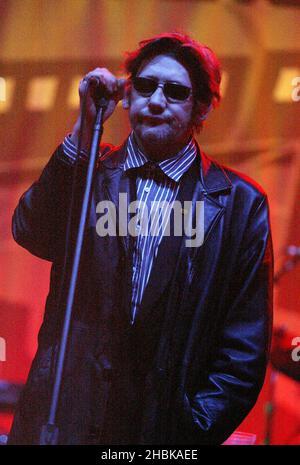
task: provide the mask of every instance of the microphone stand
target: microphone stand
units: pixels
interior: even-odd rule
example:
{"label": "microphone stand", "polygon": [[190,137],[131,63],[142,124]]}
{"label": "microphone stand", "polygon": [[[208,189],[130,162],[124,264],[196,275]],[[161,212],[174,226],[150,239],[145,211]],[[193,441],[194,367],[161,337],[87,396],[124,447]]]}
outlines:
{"label": "microphone stand", "polygon": [[42,426],[40,437],[40,445],[56,445],[58,442],[59,428],[55,423],[62,380],[63,371],[72,312],[82,248],[84,237],[85,227],[91,199],[91,190],[96,168],[96,163],[98,156],[98,152],[101,139],[103,132],[103,116],[108,103],[105,97],[99,97],[96,102],[96,108],[97,112],[94,125],[87,173],[86,182],[82,206],[74,254],[70,283],[69,287],[63,327],[60,344],[54,384],[51,401],[51,405],[47,424]]}

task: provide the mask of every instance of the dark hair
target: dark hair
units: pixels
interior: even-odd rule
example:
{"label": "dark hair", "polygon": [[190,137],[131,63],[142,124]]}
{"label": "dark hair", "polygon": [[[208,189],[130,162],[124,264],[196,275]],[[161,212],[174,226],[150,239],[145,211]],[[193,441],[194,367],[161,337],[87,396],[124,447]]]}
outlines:
{"label": "dark hair", "polygon": [[[195,98],[195,105],[198,101],[201,105],[196,106],[203,116],[203,121],[211,108],[215,108],[219,103],[221,98],[220,92],[221,72],[220,64],[214,52],[207,46],[194,40],[189,36],[185,34],[176,32],[170,33],[163,33],[142,41],[139,44],[139,48],[131,52],[127,52],[124,64],[124,68],[131,78],[136,76],[143,62],[161,54],[171,56],[181,63],[189,72],[193,87],[193,91]],[[197,125],[197,130],[202,126],[203,122]]]}

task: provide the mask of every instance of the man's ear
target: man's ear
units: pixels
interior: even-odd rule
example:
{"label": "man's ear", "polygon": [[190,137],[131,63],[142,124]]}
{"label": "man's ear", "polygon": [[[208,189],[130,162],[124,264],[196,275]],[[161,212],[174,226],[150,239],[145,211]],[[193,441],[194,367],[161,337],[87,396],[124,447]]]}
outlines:
{"label": "man's ear", "polygon": [[212,104],[211,104],[208,106],[205,104],[198,102],[197,101],[194,111],[194,123],[197,125],[204,121],[208,116],[210,112],[212,109]]}
{"label": "man's ear", "polygon": [[131,94],[131,86],[128,82],[125,87],[122,102],[123,109],[128,109],[130,108]]}

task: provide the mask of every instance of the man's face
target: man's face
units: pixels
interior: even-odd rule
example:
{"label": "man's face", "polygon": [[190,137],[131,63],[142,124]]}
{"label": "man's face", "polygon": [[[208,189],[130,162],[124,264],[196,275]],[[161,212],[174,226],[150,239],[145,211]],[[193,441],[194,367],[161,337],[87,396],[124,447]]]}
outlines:
{"label": "man's face", "polygon": [[[176,154],[185,144],[188,140],[192,132],[193,98],[191,94],[186,100],[180,101],[167,98],[162,87],[157,87],[155,91],[149,96],[142,95],[132,86],[130,90],[129,99],[129,116],[131,124],[140,146],[149,155],[158,159]],[[138,77],[144,77],[151,78],[162,84],[167,81],[183,85],[191,89],[192,85],[189,74],[186,68],[175,59],[165,55],[158,55],[143,64],[137,74]]]}

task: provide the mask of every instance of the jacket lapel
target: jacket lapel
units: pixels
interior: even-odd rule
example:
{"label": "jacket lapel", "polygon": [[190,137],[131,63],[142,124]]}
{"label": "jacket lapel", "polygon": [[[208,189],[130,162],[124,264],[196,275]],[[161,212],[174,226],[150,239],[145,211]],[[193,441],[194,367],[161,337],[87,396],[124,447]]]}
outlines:
{"label": "jacket lapel", "polygon": [[[126,232],[129,219],[128,206],[136,197],[136,190],[134,180],[123,170],[123,166],[126,156],[126,142],[123,145],[110,152],[100,160],[104,168],[104,177],[103,186],[104,194],[107,200],[110,200],[114,203],[116,211],[116,227],[117,235],[121,229]],[[129,253],[130,239],[128,234],[120,234],[120,239],[127,257]]]}
{"label": "jacket lapel", "polygon": [[105,199],[113,202],[116,210],[116,231],[118,236],[120,230],[123,232],[118,239],[123,251],[125,260],[123,261],[122,273],[120,286],[124,288],[124,298],[122,312],[126,322],[131,321],[132,289],[132,270],[133,248],[134,238],[128,234],[128,224],[130,219],[129,208],[129,203],[136,199],[136,183],[132,172],[128,171],[124,172],[123,167],[127,152],[127,147],[125,142],[123,145],[115,150],[111,151],[105,156],[101,160],[104,178],[103,181],[103,191]]}
{"label": "jacket lapel", "polygon": [[185,234],[184,227],[182,236],[164,236],[159,247],[157,256],[154,262],[148,283],[144,292],[143,298],[140,311],[137,317],[137,323],[146,320],[149,316],[154,317],[155,310],[160,308],[156,304],[159,300],[176,270],[178,264],[187,263],[188,273],[194,257],[197,253],[200,247],[204,246],[210,235],[224,213],[225,207],[214,198],[215,194],[228,193],[232,187],[231,182],[222,168],[215,164],[202,153],[198,147],[200,156],[197,156],[194,162],[188,171],[183,175],[177,198],[183,208],[184,202],[188,200],[192,202],[192,206],[193,226],[196,222],[196,208],[197,202],[203,201],[204,217],[203,243],[199,246],[193,247],[187,246],[187,240],[191,238]]}

